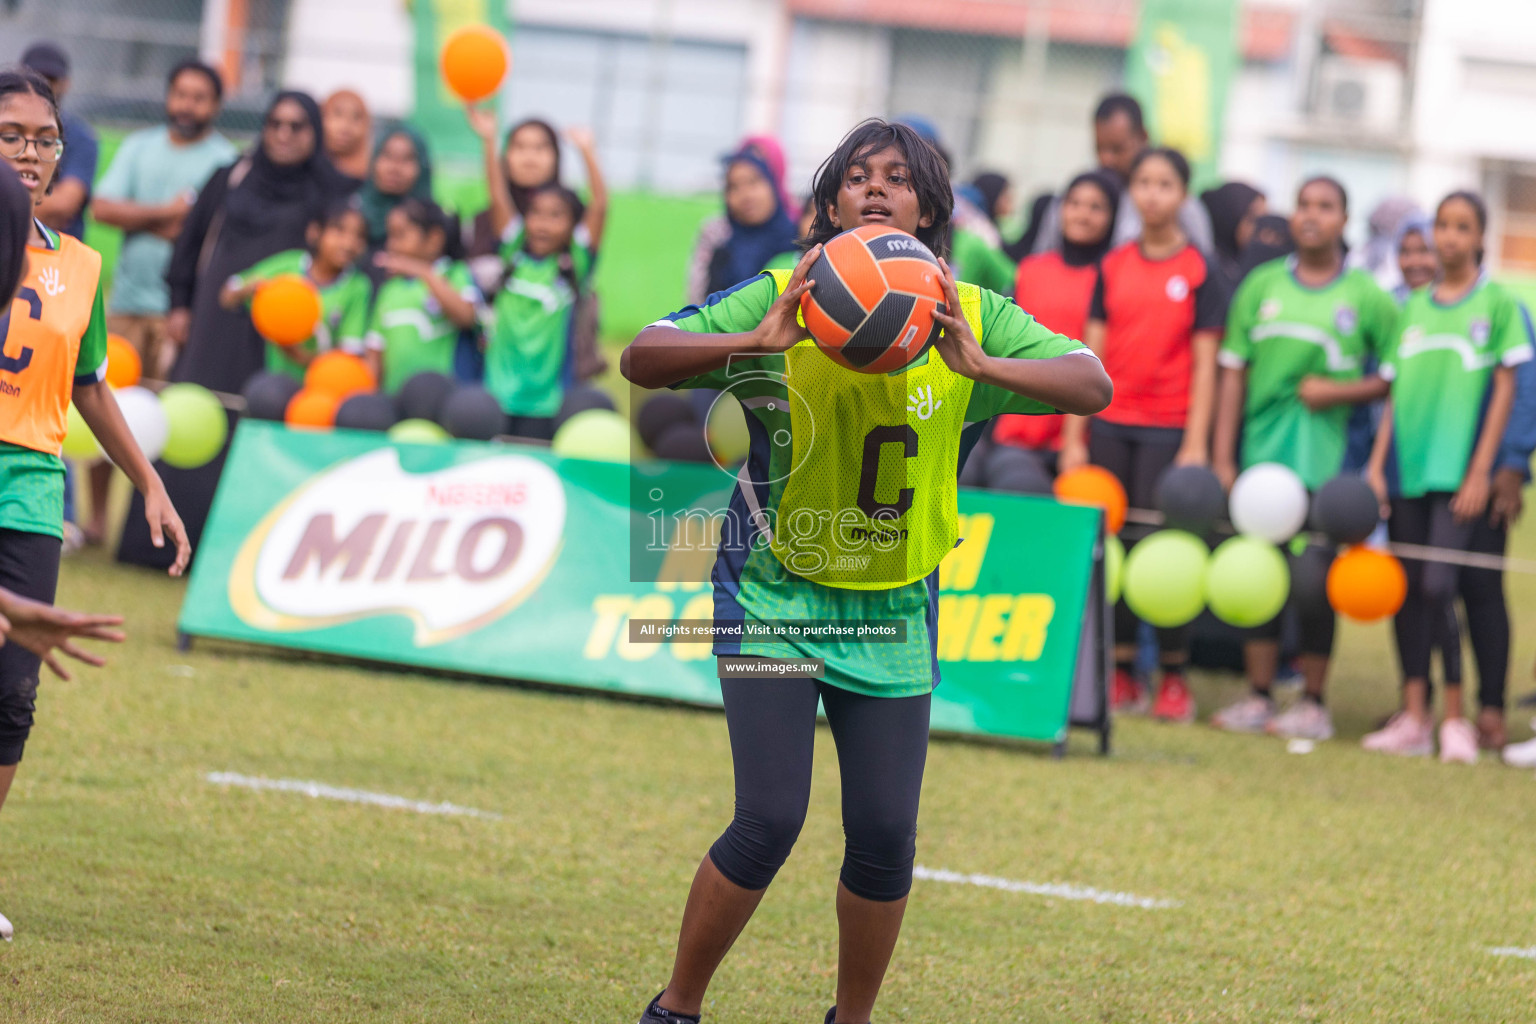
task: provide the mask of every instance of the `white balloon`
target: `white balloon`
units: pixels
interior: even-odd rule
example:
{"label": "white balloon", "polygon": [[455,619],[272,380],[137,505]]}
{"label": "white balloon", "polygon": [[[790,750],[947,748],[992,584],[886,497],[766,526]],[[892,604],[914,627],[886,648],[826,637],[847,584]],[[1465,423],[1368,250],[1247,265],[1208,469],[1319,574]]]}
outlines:
{"label": "white balloon", "polygon": [[116,401],[130,431],[147,460],[153,461],[158,458],[164,448],[169,435],[169,424],[156,394],[141,386],[130,386],[115,390]]}
{"label": "white balloon", "polygon": [[1232,522],[1238,533],[1259,536],[1277,545],[1288,541],[1302,529],[1307,519],[1309,500],[1305,486],[1297,474],[1286,466],[1276,463],[1259,463],[1242,472],[1235,481],[1230,494],[1229,507]]}

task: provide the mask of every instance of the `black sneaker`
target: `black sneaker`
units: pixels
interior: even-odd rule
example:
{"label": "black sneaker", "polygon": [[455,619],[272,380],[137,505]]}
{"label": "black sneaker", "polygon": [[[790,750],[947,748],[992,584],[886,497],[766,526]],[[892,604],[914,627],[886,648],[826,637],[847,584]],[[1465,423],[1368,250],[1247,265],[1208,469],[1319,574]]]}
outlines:
{"label": "black sneaker", "polygon": [[700,1016],[673,1012],[660,1007],[658,1001],[662,993],[658,993],[650,1002],[637,1024],[700,1024]]}
{"label": "black sneaker", "polygon": [[833,1005],[827,1012],[824,1019],[824,1024],[835,1024],[836,1014],[837,1010],[836,1005]]}

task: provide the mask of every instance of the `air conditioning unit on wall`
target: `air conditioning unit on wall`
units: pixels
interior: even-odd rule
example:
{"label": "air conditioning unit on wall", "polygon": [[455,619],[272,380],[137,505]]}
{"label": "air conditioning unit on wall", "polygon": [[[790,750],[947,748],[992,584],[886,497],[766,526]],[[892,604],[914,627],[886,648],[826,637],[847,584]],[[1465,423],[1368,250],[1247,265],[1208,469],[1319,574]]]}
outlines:
{"label": "air conditioning unit on wall", "polygon": [[1317,121],[1329,127],[1385,135],[1395,134],[1401,130],[1404,94],[1404,74],[1402,68],[1393,62],[1325,54],[1318,60],[1314,112]]}

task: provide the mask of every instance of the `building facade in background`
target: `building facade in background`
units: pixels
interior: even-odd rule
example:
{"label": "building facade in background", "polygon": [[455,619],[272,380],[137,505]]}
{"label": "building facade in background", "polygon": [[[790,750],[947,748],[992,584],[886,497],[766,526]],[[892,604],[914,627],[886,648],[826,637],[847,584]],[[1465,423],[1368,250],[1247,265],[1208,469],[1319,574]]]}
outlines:
{"label": "building facade in background", "polygon": [[[848,127],[864,116],[918,114],[938,125],[962,175],[997,169],[1014,180],[1020,199],[1059,185],[1092,161],[1089,115],[1099,95],[1121,86],[1140,8],[1134,0],[513,0],[513,68],[502,98],[504,120],[534,115],[595,129],[615,185],[673,192],[708,191],[718,186],[719,160],[744,133],[765,131],[782,137],[790,157],[792,186],[803,193],[816,166]],[[1362,238],[1366,211],[1387,195],[1408,194],[1426,205],[1453,187],[1477,187],[1487,194],[1495,224],[1491,258],[1506,269],[1536,272],[1536,133],[1524,127],[1536,105],[1536,4],[1514,0],[1237,0],[1239,63],[1226,98],[1221,172],[1263,188],[1277,208],[1288,209],[1295,184],[1309,173],[1332,172],[1349,185],[1356,213],[1353,238]],[[232,75],[236,129],[275,87],[358,88],[381,116],[408,117],[415,90],[408,0],[0,0],[0,60],[11,59],[35,37],[57,37],[74,52],[78,69],[72,105],[92,119],[130,123],[158,118],[164,71],[182,57],[198,51]]]}

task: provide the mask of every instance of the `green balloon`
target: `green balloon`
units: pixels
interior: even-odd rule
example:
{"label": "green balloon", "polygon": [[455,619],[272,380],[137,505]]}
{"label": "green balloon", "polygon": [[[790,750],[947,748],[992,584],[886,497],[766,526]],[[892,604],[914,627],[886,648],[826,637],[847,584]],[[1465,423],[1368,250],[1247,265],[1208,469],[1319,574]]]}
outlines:
{"label": "green balloon", "polygon": [[732,463],[747,456],[750,446],[750,436],[746,423],[746,413],[734,394],[728,391],[721,393],[709,412],[706,427],[706,437],[710,448],[722,464]]}
{"label": "green balloon", "polygon": [[632,430],[627,419],[615,411],[604,409],[589,409],[573,416],[557,430],[551,445],[553,451],[564,457],[625,463],[629,460],[633,442]]}
{"label": "green balloon", "polygon": [[1129,607],[1138,617],[1156,627],[1169,628],[1186,624],[1197,616],[1204,606],[1204,582],[1208,551],[1205,545],[1198,537],[1184,531],[1162,530],[1136,543],[1127,556],[1123,571],[1124,597]]}
{"label": "green balloon", "polygon": [[167,421],[168,435],[160,459],[177,469],[191,469],[203,466],[216,457],[222,449],[228,433],[228,421],[223,405],[213,393],[199,384],[179,383],[168,386],[159,392],[159,399]]}
{"label": "green balloon", "polygon": [[1105,539],[1104,558],[1104,566],[1107,596],[1111,603],[1117,602],[1121,596],[1126,555],[1125,548],[1119,537],[1112,534]]}
{"label": "green balloon", "polygon": [[62,445],[62,453],[64,457],[82,461],[92,461],[101,457],[103,453],[93,433],[75,406],[72,402],[67,409],[66,433]]}
{"label": "green balloon", "polygon": [[1205,579],[1206,598],[1213,614],[1230,625],[1245,628],[1255,627],[1271,621],[1282,610],[1290,588],[1290,576],[1285,557],[1276,546],[1256,536],[1236,536],[1217,546],[1208,564]]}
{"label": "green balloon", "polygon": [[435,422],[419,418],[413,418],[400,421],[392,426],[386,434],[389,440],[403,443],[436,444],[446,442],[451,436],[444,428]]}

